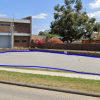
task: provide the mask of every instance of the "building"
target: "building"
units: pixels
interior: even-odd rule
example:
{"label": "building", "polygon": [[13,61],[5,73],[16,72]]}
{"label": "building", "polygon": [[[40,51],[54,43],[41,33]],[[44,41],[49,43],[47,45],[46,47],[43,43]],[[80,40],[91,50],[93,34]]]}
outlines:
{"label": "building", "polygon": [[32,35],[31,40],[35,41],[37,39],[43,41],[47,40],[46,39],[46,36],[36,35]]}
{"label": "building", "polygon": [[6,48],[21,47],[29,47],[31,42],[29,41],[31,41],[32,27],[32,17],[29,17],[21,19],[16,19],[12,18],[14,19],[4,18],[0,18],[0,48]]}

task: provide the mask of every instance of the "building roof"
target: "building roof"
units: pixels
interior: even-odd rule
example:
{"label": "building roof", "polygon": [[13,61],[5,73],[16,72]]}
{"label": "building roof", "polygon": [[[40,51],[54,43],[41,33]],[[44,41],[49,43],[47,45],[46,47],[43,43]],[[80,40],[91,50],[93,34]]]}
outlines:
{"label": "building roof", "polygon": [[31,21],[30,20],[20,19],[15,19],[11,18],[13,19],[9,18],[0,18],[0,22],[9,22],[22,23],[31,23]]}

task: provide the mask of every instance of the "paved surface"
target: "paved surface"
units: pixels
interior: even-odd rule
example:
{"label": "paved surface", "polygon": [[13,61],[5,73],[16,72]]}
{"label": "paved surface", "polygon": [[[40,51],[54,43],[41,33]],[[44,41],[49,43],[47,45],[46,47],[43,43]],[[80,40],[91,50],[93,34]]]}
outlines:
{"label": "paved surface", "polygon": [[65,93],[58,92],[45,90],[30,88],[17,86],[2,84],[0,84],[0,100],[99,100],[100,98],[85,96],[77,95],[73,94]]}
{"label": "paved surface", "polygon": [[81,71],[95,73],[100,73],[100,58],[92,58],[88,57],[76,56],[68,55],[56,54],[50,53],[34,52],[27,52],[23,53],[20,52],[16,53],[8,53],[0,54],[0,65],[24,65],[39,66],[50,67],[61,68],[70,70]]}
{"label": "paved surface", "polygon": [[0,70],[7,71],[15,72],[26,73],[37,74],[44,75],[57,76],[67,77],[76,78],[87,79],[100,80],[100,76],[92,75],[79,74],[69,73],[56,72],[44,71],[31,70],[19,69],[5,68],[0,68]]}

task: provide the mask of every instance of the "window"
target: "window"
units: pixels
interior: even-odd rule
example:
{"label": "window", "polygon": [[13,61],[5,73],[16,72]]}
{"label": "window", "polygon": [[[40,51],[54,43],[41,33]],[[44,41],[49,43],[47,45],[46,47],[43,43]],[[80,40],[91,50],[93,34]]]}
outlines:
{"label": "window", "polygon": [[25,27],[26,28],[28,28],[27,24]]}
{"label": "window", "polygon": [[22,28],[22,25],[20,25],[20,28]]}
{"label": "window", "polygon": [[0,26],[10,26],[10,24],[0,24]]}
{"label": "window", "polygon": [[16,43],[17,41],[17,43],[21,41],[17,40],[15,40]]}
{"label": "window", "polygon": [[27,40],[22,40],[22,42],[27,42]]}

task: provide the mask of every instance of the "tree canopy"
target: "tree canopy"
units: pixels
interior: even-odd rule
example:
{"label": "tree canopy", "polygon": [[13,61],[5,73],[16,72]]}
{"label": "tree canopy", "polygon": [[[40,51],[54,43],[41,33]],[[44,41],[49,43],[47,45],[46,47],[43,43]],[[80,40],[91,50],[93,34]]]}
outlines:
{"label": "tree canopy", "polygon": [[42,36],[46,36],[47,38],[58,37],[60,36],[57,34],[50,34],[50,30],[46,30],[44,31],[40,31],[38,35]]}
{"label": "tree canopy", "polygon": [[65,0],[65,4],[61,6],[58,3],[58,5],[54,7],[54,9],[56,12],[54,13],[54,17],[55,21],[51,22],[51,33],[54,34],[55,34],[55,33],[60,35],[60,36],[64,37],[64,39],[69,43],[70,41],[70,43],[74,41],[75,40],[79,40],[81,38],[85,38],[90,39],[92,34],[95,32],[96,32],[100,31],[100,24],[96,22],[96,19],[94,18],[89,18],[89,17],[86,11],[84,11],[83,6],[81,0]]}
{"label": "tree canopy", "polygon": [[40,31],[38,35],[44,36],[46,34],[42,31]]}

